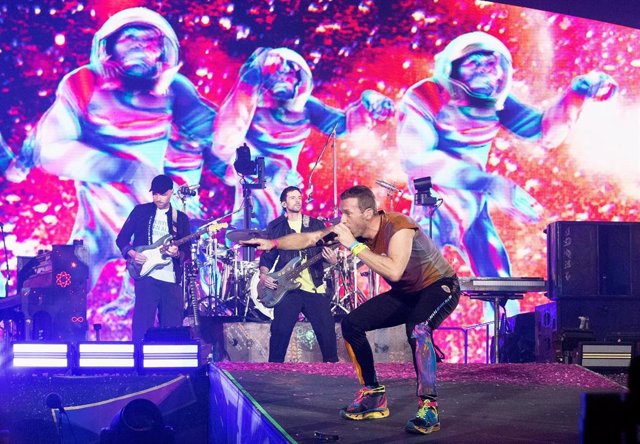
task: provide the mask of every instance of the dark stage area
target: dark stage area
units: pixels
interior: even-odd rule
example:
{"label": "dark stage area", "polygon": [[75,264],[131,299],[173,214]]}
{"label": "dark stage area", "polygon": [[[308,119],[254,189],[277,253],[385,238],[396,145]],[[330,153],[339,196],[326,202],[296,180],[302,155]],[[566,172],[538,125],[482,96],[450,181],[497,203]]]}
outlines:
{"label": "dark stage area", "polygon": [[181,374],[47,375],[3,375],[0,380],[5,392],[0,407],[0,428],[12,443],[57,443],[58,424],[55,411],[45,404],[50,393],[58,394],[67,413],[62,420],[63,443],[99,443],[100,429],[110,426],[113,416],[134,399],[148,399],[159,407],[165,423],[175,431],[175,443],[318,443],[338,437],[338,443],[366,443],[437,442],[449,443],[518,442],[572,443],[580,441],[581,399],[583,393],[626,394],[626,379],[605,377],[577,365],[551,364],[439,364],[439,395],[441,430],[427,437],[407,434],[404,430],[405,422],[415,414],[417,407],[412,366],[408,363],[379,363],[376,368],[381,382],[386,385],[390,412],[389,418],[370,421],[347,421],[339,417],[339,409],[350,403],[359,386],[350,363],[288,363],[282,364],[235,362],[227,361],[201,367],[195,371]]}
{"label": "dark stage area", "polygon": [[428,436],[409,435],[404,430],[405,422],[413,416],[417,408],[411,364],[381,364],[377,366],[381,382],[386,385],[389,402],[390,416],[384,419],[368,421],[347,421],[339,417],[339,409],[352,401],[355,392],[359,387],[353,371],[348,364],[261,364],[221,363],[220,367],[225,369],[286,432],[294,442],[305,443],[324,442],[315,437],[316,431],[326,438],[339,437],[338,443],[440,442],[444,443],[519,442],[572,443],[579,441],[580,405],[582,392],[625,392],[625,388],[612,380],[576,365],[552,364],[470,364],[464,365],[440,364],[439,406],[442,429]]}
{"label": "dark stage area", "polygon": [[158,406],[166,424],[174,429],[176,442],[207,443],[207,436],[209,387],[204,366],[196,371],[186,374],[169,373],[152,375],[124,374],[99,375],[7,374],[0,376],[0,383],[3,393],[0,405],[0,428],[8,437],[8,441],[0,440],[4,444],[49,444],[58,442],[58,427],[56,411],[47,406],[47,397],[51,394],[57,394],[66,413],[61,419],[62,443],[77,444],[98,443],[101,430],[110,426],[114,417],[128,404],[135,399],[146,399]]}

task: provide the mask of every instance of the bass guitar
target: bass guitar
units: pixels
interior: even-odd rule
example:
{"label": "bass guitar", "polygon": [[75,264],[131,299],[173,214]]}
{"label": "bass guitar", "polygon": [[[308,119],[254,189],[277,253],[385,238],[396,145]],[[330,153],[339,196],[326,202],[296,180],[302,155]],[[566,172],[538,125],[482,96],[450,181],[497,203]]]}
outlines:
{"label": "bass guitar", "polygon": [[[301,284],[296,280],[304,270],[308,268],[317,262],[323,259],[322,251],[301,264],[302,257],[298,256],[292,259],[279,271],[267,274],[276,281],[277,285],[276,289],[272,289],[265,286],[262,282],[258,282],[257,288],[258,298],[262,304],[268,308],[272,308],[277,305],[288,292],[299,288]],[[336,248],[341,244],[337,244],[329,248]]]}
{"label": "bass guitar", "polygon": [[199,229],[195,232],[180,239],[174,240],[172,235],[168,234],[152,244],[135,247],[135,251],[144,255],[147,259],[144,263],[138,264],[132,259],[127,259],[127,269],[131,277],[137,280],[148,275],[152,271],[169,263],[173,259],[165,253],[171,245],[179,246],[196,238],[208,231],[215,231],[228,227],[227,223],[221,224],[213,224]]}

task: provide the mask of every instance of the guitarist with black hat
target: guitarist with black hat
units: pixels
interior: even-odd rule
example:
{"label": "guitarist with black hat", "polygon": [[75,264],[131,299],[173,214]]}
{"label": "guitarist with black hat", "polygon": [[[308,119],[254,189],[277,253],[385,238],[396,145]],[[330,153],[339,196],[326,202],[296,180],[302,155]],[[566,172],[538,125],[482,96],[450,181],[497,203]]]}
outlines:
{"label": "guitarist with black hat", "polygon": [[[323,262],[337,264],[336,250],[326,247],[318,247],[299,251],[273,249],[261,255],[259,267],[260,272],[259,293],[261,288],[274,291],[283,286],[295,281],[295,286],[287,291],[274,308],[274,317],[272,322],[269,349],[269,362],[284,362],[291,335],[301,311],[311,324],[321,350],[324,362],[338,362],[335,324],[331,312],[330,301],[327,297],[323,277],[324,273]],[[324,224],[320,220],[301,214],[302,196],[299,188],[290,185],[281,192],[280,201],[285,213],[267,225],[267,236],[272,240],[294,232],[312,232],[325,228]],[[286,264],[298,262],[303,255],[302,267],[295,267],[278,281],[278,272],[285,269]],[[304,266],[305,261],[314,258],[319,259],[318,254],[325,260],[317,260],[309,267]],[[300,274],[295,272],[301,268]]]}
{"label": "guitarist with black hat", "polygon": [[[174,208],[170,203],[174,185],[172,179],[165,175],[158,175],[153,179],[150,190],[152,194],[153,202],[137,205],[129,215],[116,239],[116,244],[129,263],[130,274],[135,278],[135,301],[132,328],[132,339],[136,342],[141,341],[149,328],[153,327],[157,311],[161,328],[182,326],[183,310],[183,293],[180,285],[184,260],[190,257],[190,243],[182,243],[179,247],[171,242],[171,239],[178,239],[188,236],[190,232],[189,220],[186,214]],[[159,258],[148,271],[144,268],[156,257]],[[144,275],[139,274],[142,268]]]}

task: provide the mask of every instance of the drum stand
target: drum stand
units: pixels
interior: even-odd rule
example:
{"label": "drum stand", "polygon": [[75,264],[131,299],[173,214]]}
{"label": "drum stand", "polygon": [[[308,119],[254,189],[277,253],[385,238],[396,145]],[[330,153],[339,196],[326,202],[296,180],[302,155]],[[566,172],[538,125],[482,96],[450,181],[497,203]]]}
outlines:
{"label": "drum stand", "polygon": [[[220,253],[220,244],[217,239],[218,228],[209,227],[209,239],[207,239],[204,248],[206,259],[203,263],[198,263],[198,269],[203,270],[204,284],[203,286],[207,288],[207,296],[198,301],[198,309],[204,307],[203,313],[207,316],[221,316],[228,315],[229,308],[227,303],[229,302],[228,291],[226,286],[228,279],[221,278],[221,274],[227,271],[224,266],[221,272],[218,264],[224,260]],[[196,252],[193,257],[198,257]]]}
{"label": "drum stand", "polygon": [[[339,258],[338,266],[334,271],[336,285],[336,289],[332,303],[332,313],[335,315],[346,314],[359,305],[363,301],[367,299],[366,295],[360,290],[357,284],[357,277],[358,273],[355,261],[350,261],[345,255]],[[345,289],[341,296],[340,289]],[[344,253],[338,252],[339,256]]]}

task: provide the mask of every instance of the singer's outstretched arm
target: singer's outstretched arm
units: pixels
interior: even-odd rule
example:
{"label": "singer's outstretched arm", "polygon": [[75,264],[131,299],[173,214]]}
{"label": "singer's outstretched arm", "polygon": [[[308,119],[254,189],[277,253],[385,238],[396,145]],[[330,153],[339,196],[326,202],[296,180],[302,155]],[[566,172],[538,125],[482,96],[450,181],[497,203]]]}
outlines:
{"label": "singer's outstretched arm", "polygon": [[293,233],[274,240],[266,239],[258,239],[258,238],[239,242],[243,245],[254,246],[259,250],[263,250],[267,251],[276,248],[284,250],[298,250],[314,246],[322,239],[332,231],[332,227],[328,227],[318,231],[303,233]]}

